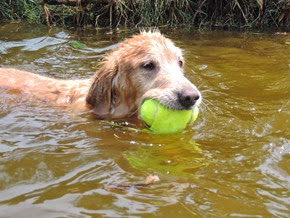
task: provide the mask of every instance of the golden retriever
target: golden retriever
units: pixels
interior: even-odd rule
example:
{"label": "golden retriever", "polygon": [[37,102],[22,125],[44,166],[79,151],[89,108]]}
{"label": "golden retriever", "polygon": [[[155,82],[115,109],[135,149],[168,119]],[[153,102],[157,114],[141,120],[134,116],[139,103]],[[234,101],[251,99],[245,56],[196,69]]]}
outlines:
{"label": "golden retriever", "polygon": [[158,31],[150,31],[148,32],[143,32],[128,39],[123,42],[116,48],[106,55],[100,68],[92,79],[80,80],[59,80],[38,75],[14,69],[0,68],[0,87],[8,89],[15,89],[27,94],[64,106],[79,110],[89,109],[93,111],[99,119],[114,119],[128,117],[137,114],[139,107],[144,99],[151,98],[156,99],[164,105],[170,108],[179,110],[192,108],[201,103],[201,95],[197,88],[189,80],[185,78],[183,71],[184,67],[184,61],[181,50],[169,39],[165,37]]}

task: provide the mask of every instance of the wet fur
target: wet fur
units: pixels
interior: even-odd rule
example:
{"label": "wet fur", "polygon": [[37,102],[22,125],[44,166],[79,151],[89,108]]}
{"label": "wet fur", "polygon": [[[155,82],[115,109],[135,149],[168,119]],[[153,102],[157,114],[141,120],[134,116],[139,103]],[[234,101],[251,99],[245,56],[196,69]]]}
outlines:
{"label": "wet fur", "polygon": [[[32,95],[63,106],[81,110],[92,110],[99,119],[112,119],[128,117],[135,115],[144,99],[149,98],[156,99],[168,107],[175,109],[183,109],[179,103],[176,94],[182,90],[188,90],[195,93],[200,94],[196,87],[188,80],[184,76],[183,71],[184,65],[184,61],[181,50],[173,44],[174,43],[157,31],[143,32],[126,40],[115,49],[105,56],[100,68],[92,79],[80,80],[59,80],[42,76],[19,70],[6,68],[0,68],[0,88],[16,89],[26,94]],[[153,62],[157,69],[149,71],[141,67],[148,63]],[[195,105],[200,104],[201,98],[200,99]]]}

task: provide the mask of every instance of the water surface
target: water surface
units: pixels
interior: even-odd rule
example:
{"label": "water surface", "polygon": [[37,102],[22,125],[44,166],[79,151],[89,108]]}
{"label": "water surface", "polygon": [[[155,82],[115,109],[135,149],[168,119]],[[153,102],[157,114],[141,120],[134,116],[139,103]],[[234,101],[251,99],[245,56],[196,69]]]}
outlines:
{"label": "water surface", "polygon": [[[115,217],[138,216],[191,217],[197,216],[214,217],[228,216],[233,217],[289,217],[290,199],[290,145],[289,136],[290,102],[290,56],[289,35],[280,35],[255,33],[201,32],[179,29],[165,29],[161,31],[183,49],[186,61],[186,76],[202,91],[204,100],[199,117],[195,124],[178,134],[159,136],[113,127],[105,122],[96,120],[90,112],[79,113],[25,100],[17,93],[1,90],[0,97],[0,217],[96,217],[100,216]],[[9,24],[1,23],[0,28],[0,64],[34,72],[43,75],[66,79],[90,77],[94,74],[103,55],[125,38],[136,32],[122,29],[111,33],[106,30],[92,31],[86,30],[79,31],[24,24]],[[106,189],[106,184],[131,183],[140,183],[151,173],[157,174],[161,181],[140,190],[134,187],[124,190]],[[69,46],[73,40],[86,44],[84,48],[76,49]],[[121,124],[135,126],[132,120],[124,120]]]}

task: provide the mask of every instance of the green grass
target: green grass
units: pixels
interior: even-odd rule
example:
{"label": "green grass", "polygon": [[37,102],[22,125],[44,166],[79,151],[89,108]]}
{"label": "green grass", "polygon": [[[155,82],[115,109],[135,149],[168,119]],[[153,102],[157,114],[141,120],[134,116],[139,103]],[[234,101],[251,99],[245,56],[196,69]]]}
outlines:
{"label": "green grass", "polygon": [[249,28],[260,28],[280,27],[289,28],[289,19],[290,4],[285,0],[208,0],[180,0],[176,1],[166,0],[122,0],[114,1],[108,0],[108,3],[101,1],[95,3],[91,3],[85,7],[74,7],[63,5],[54,6],[45,4],[45,6],[49,11],[49,16],[46,16],[41,5],[39,5],[38,0],[2,0],[0,3],[0,19],[13,20],[26,20],[31,23],[43,23],[49,21],[50,24],[65,26],[76,26],[109,27],[132,26],[140,27],[157,26],[168,26],[172,27],[181,26],[208,27],[215,27],[232,29]]}
{"label": "green grass", "polygon": [[39,23],[44,20],[41,20],[42,9],[43,8],[39,5],[37,0],[4,0],[0,1],[0,19],[4,19],[13,21],[18,20],[25,20],[31,23]]}

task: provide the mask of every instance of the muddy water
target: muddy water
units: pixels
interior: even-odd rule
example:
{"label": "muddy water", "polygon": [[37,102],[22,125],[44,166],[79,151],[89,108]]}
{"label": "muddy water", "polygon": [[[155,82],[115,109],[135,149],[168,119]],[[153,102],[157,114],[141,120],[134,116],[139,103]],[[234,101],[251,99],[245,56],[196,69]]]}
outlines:
{"label": "muddy water", "polygon": [[[289,35],[281,35],[252,33],[200,32],[185,30],[163,30],[163,32],[183,48],[187,64],[186,76],[202,90],[204,100],[198,121],[182,133],[164,136],[157,136],[115,127],[95,119],[92,114],[67,111],[47,105],[26,101],[17,93],[1,90],[0,98],[0,217],[96,217],[101,216],[116,217],[136,216],[193,217],[197,216],[212,217],[289,217],[290,197],[290,145],[289,136],[290,102],[290,39]],[[60,78],[85,78],[93,75],[102,56],[126,37],[131,35],[133,31],[119,30],[112,34],[108,31],[78,31],[21,24],[0,24],[0,66],[11,66],[49,76]],[[107,184],[131,183],[141,183],[149,173],[156,173],[161,181],[145,188],[133,187],[123,190],[105,188]],[[85,47],[76,50],[69,45],[73,41],[84,43]],[[136,127],[132,120],[125,120],[120,124]]]}

